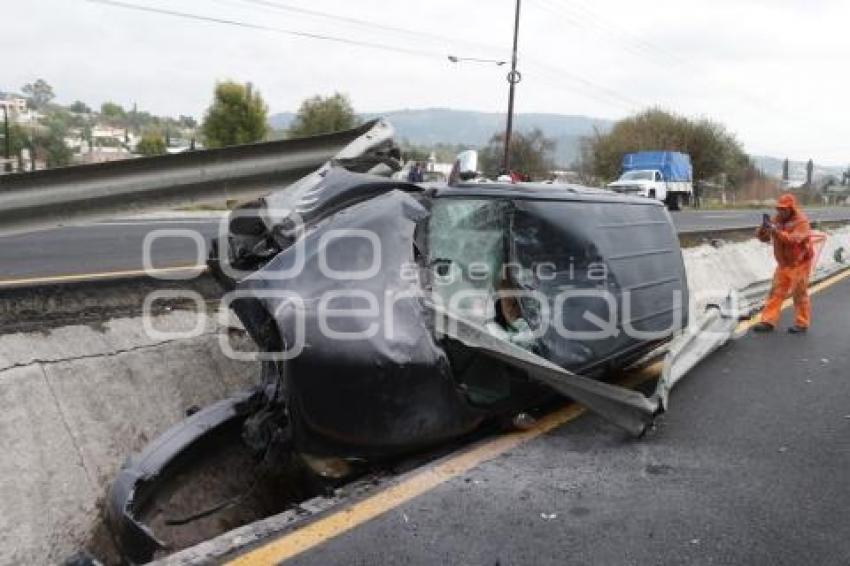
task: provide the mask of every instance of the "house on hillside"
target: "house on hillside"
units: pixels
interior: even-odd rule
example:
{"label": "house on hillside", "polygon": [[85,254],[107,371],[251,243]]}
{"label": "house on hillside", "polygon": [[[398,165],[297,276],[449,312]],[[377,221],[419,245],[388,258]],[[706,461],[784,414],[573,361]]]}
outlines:
{"label": "house on hillside", "polygon": [[9,115],[25,113],[28,109],[26,99],[9,95],[0,97],[0,108],[5,108]]}
{"label": "house on hillside", "polygon": [[19,96],[6,94],[8,95],[0,95],[0,109],[4,109],[8,116],[10,123],[14,123],[26,126],[30,126],[36,124],[43,116],[38,112],[27,107],[27,99]]}

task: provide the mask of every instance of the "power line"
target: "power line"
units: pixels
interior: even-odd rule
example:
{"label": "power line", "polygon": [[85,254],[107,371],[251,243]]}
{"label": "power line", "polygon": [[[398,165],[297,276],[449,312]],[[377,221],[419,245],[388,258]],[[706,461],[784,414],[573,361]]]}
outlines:
{"label": "power line", "polygon": [[562,9],[564,7],[551,0],[536,0],[535,5],[548,13],[566,21],[575,27],[582,30],[591,29],[605,38],[617,44],[620,48],[636,57],[643,59],[650,59],[655,63],[664,68],[669,68],[671,64],[681,64],[681,60],[677,58],[669,58],[665,55],[663,59],[658,57],[659,51],[651,47],[647,43],[635,38],[631,34],[609,24],[597,16],[587,13],[583,15],[576,12],[568,12]]}
{"label": "power line", "polygon": [[571,88],[577,88],[584,91],[585,95],[594,100],[630,110],[647,105],[584,77],[535,59],[530,60],[526,59],[531,67],[535,67],[540,71],[539,78],[553,86],[557,86],[552,82],[560,79],[561,85],[569,84]]}
{"label": "power line", "polygon": [[374,29],[412,36],[442,43],[446,45],[464,45],[479,49],[503,52],[504,48],[496,46],[472,42],[464,39],[451,38],[443,35],[370,21],[301,7],[286,3],[270,0],[236,0],[241,2],[280,11],[286,11]]}
{"label": "power line", "polygon": [[[551,75],[561,75],[562,80],[584,88],[585,93],[592,92],[597,93],[589,96],[599,101],[610,103],[630,111],[651,105],[637,100],[585,77],[565,70],[547,63],[541,59],[537,59],[537,63]],[[560,19],[565,20],[575,27],[584,30],[589,26],[603,33],[607,33],[604,26],[594,21],[588,22],[582,19],[580,15],[567,13],[555,7],[561,7],[553,0],[535,0],[534,4],[548,13]],[[656,64],[666,69],[670,67],[670,61],[661,61],[644,46],[636,46],[620,43],[620,47],[634,56],[643,59],[651,56]]]}
{"label": "power line", "polygon": [[[411,48],[351,39],[345,37],[307,32],[252,23],[232,19],[209,16],[146,6],[117,0],[86,0],[90,2],[126,9],[192,20],[283,34],[296,37],[334,42],[419,56],[446,58],[445,54],[429,50]],[[552,84],[551,80],[560,77],[562,81],[584,90],[587,96],[599,101],[631,109],[641,104],[588,79],[549,65],[541,61],[537,62],[534,58],[525,58],[531,65],[543,69],[543,80]],[[362,22],[365,26],[369,22]]]}
{"label": "power line", "polygon": [[[608,22],[580,0],[576,0],[571,6],[575,11],[568,13],[561,9],[567,7],[554,0],[537,0],[537,5],[549,13],[563,18],[573,24],[580,27],[586,23],[604,33],[608,32],[613,33],[615,38],[626,38],[630,44],[620,44],[623,49],[641,58],[648,57],[664,69],[669,69],[671,64],[677,66],[687,65],[692,62],[690,58],[682,57],[642,39],[631,32]],[[773,102],[741,89],[730,81],[724,81],[728,90],[734,91],[743,100],[762,111],[773,112],[784,112],[776,106]],[[583,12],[585,18],[591,18],[586,21],[582,21],[582,15],[578,12]]]}
{"label": "power line", "polygon": [[417,56],[446,58],[446,54],[425,50],[351,39],[343,37],[300,31],[251,23],[224,18],[220,18],[145,6],[114,0],[87,0],[88,2],[102,4],[126,9],[163,15],[198,21],[228,25],[249,29],[278,33],[295,37],[328,41],[369,48],[408,54]]}
{"label": "power line", "polygon": [[[585,2],[577,0],[569,6],[575,12],[579,12],[583,13],[591,19],[601,23],[602,27],[607,27],[613,30],[618,36],[627,38],[629,42],[648,53],[654,53],[663,57],[666,61],[678,64],[686,64],[688,61],[670,50],[649,41],[628,29],[611,22],[594,10]],[[550,0],[554,3],[557,4],[554,0]]]}
{"label": "power line", "polygon": [[[546,69],[540,76],[545,83],[556,88],[563,88],[563,83],[569,83],[571,87],[583,91],[585,96],[594,100],[628,109],[633,109],[641,104],[619,94],[614,91],[587,79],[547,65],[541,61],[537,67]],[[379,30],[405,34],[448,43],[458,41],[441,35],[398,27],[381,24],[360,19],[332,14],[304,8],[272,0],[235,0],[235,1],[283,11],[288,11]],[[485,49],[498,50],[495,46],[460,40],[460,42],[478,49]],[[560,77],[561,84],[552,81]],[[475,60],[480,59],[466,57],[462,59]],[[530,64],[535,65],[533,59],[529,58]],[[234,0],[224,0],[230,2]]]}

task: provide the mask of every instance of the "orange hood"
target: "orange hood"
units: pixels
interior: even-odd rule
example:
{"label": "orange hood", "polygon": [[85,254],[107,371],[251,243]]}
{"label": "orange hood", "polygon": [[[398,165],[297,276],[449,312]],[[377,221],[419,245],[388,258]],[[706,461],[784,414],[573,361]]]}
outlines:
{"label": "orange hood", "polygon": [[799,207],[796,198],[793,194],[789,193],[783,193],[777,200],[775,207],[778,208],[790,208],[795,212],[799,212]]}
{"label": "orange hood", "polygon": [[777,208],[788,208],[792,210],[792,218],[797,219],[802,219],[806,218],[804,213],[799,207],[796,197],[790,193],[783,193],[777,200],[775,207]]}

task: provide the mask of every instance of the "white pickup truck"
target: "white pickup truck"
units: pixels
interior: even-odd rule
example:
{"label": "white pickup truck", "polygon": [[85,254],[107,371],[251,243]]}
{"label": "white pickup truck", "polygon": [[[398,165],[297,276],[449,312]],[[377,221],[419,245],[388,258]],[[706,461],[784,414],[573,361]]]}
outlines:
{"label": "white pickup truck", "polygon": [[607,185],[611,189],[617,192],[657,199],[665,202],[670,210],[679,210],[682,203],[688,203],[693,192],[691,159],[687,154],[668,151],[647,151],[625,154],[621,166],[622,175],[617,180]]}

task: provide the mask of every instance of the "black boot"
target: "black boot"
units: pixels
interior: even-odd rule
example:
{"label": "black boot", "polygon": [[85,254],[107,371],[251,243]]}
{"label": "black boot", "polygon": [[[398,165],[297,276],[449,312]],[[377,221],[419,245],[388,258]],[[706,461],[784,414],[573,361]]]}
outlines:
{"label": "black boot", "polygon": [[788,328],[788,332],[792,334],[800,334],[805,333],[809,330],[807,329],[809,328],[796,325],[793,326]]}
{"label": "black boot", "polygon": [[766,333],[774,331],[774,327],[772,324],[765,322],[760,322],[753,327],[753,331],[760,333]]}

